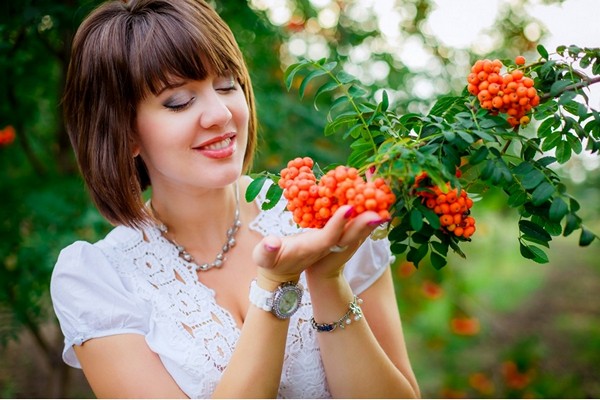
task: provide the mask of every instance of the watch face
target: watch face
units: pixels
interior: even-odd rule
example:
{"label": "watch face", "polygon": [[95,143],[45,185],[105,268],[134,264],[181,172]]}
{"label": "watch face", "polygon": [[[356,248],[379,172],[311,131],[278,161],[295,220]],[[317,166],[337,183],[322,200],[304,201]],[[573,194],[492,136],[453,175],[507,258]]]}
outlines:
{"label": "watch face", "polygon": [[286,319],[292,316],[297,310],[299,308],[303,292],[302,288],[292,283],[286,283],[278,288],[274,295],[272,312],[280,319]]}

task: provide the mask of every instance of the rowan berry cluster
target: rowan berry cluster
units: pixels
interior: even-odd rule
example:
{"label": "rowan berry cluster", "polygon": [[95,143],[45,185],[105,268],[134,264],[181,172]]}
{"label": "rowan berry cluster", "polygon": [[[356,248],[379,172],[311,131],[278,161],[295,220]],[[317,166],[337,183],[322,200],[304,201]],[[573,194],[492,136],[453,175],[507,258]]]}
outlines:
{"label": "rowan berry cluster", "polygon": [[[528,124],[531,119],[526,114],[540,103],[540,98],[534,85],[533,79],[526,76],[522,69],[515,69],[508,73],[501,75],[502,63],[499,59],[493,60],[486,59],[476,61],[467,77],[469,94],[476,95],[482,108],[486,109],[495,114],[505,112],[508,116],[507,120],[513,127]],[[515,61],[518,65],[522,65],[526,62],[523,56],[518,56]]]}
{"label": "rowan berry cluster", "polygon": [[339,166],[329,171],[318,181],[312,170],[314,163],[310,157],[298,157],[288,162],[287,167],[281,170],[280,174],[279,185],[284,190],[283,195],[288,200],[287,209],[293,213],[294,220],[301,228],[322,228],[339,207],[346,205],[353,206],[355,215],[368,211],[374,211],[378,213],[382,220],[389,220],[391,216],[389,209],[395,201],[395,196],[383,178],[377,178],[372,181],[365,181],[359,174],[356,168],[344,166]]}
{"label": "rowan berry cluster", "polygon": [[445,192],[436,185],[425,185],[424,180],[428,179],[426,173],[422,173],[415,179],[415,187],[419,188],[416,193],[422,200],[428,208],[433,210],[439,217],[441,226],[444,231],[465,239],[469,239],[475,233],[475,219],[470,214],[470,210],[474,202],[463,189],[459,192],[456,188],[451,188],[448,182]]}

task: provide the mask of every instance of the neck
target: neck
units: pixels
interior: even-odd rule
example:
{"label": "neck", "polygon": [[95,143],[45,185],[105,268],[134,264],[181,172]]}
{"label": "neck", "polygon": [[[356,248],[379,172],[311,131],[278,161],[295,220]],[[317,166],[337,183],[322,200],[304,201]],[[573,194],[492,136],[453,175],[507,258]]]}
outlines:
{"label": "neck", "polygon": [[153,214],[158,221],[168,228],[167,238],[175,240],[189,251],[194,252],[211,254],[223,245],[223,241],[226,235],[226,231],[232,226],[236,211],[236,190],[237,182],[222,188],[206,189],[200,193],[171,195],[158,191],[153,192],[151,203]]}

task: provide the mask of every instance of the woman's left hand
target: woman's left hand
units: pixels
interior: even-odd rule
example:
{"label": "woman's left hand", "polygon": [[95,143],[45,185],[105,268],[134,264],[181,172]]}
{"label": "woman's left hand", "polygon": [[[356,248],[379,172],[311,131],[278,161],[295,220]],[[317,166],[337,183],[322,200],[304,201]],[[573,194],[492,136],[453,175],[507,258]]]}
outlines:
{"label": "woman's left hand", "polygon": [[326,278],[339,276],[346,262],[372,231],[383,222],[377,213],[368,211],[355,216],[352,206],[344,206],[339,208],[332,217],[322,229],[310,229],[296,235],[281,238],[273,236],[267,236],[254,249],[254,261],[262,268],[261,273],[270,280],[280,282],[298,277],[303,270],[310,268],[311,274]]}

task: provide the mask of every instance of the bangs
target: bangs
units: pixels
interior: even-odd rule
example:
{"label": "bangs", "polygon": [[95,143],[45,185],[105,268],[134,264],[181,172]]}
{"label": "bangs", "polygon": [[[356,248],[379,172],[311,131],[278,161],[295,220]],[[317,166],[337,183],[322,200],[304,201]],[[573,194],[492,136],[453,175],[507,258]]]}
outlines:
{"label": "bangs", "polygon": [[155,13],[148,19],[143,13],[131,16],[130,33],[130,54],[131,80],[135,100],[140,101],[151,93],[156,95],[164,88],[182,79],[191,80],[204,80],[208,75],[222,76],[231,75],[242,84],[244,67],[242,57],[229,30],[224,31],[223,26],[193,10],[185,14],[183,21],[179,12],[176,16],[163,9],[160,14]]}

